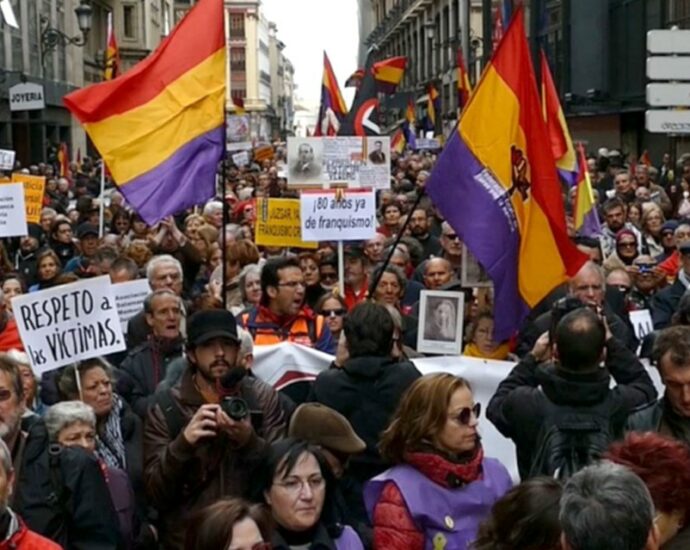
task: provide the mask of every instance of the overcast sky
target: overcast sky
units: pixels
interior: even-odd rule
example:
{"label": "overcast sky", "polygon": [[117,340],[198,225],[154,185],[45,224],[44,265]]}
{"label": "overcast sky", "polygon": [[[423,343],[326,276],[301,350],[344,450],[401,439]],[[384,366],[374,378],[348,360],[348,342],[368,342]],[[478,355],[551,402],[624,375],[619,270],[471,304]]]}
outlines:
{"label": "overcast sky", "polygon": [[358,29],[356,0],[262,0],[262,7],[267,18],[277,24],[279,38],[286,46],[284,52],[295,68],[295,79],[298,86],[296,96],[314,102],[319,102],[323,67],[323,49],[327,52],[348,107],[354,93],[354,88],[344,88],[344,83],[348,76],[357,69]]}

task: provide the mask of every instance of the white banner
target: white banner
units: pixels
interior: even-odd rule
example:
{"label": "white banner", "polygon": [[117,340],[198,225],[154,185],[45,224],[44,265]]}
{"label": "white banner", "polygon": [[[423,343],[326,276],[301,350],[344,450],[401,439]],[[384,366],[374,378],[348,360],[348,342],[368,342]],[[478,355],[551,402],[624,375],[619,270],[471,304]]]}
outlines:
{"label": "white banner", "polygon": [[27,226],[25,200],[24,199],[24,185],[20,183],[8,184],[0,185],[0,237],[25,236],[28,231]]}
{"label": "white banner", "polygon": [[390,189],[390,138],[386,136],[363,137],[349,136],[340,137],[288,137],[287,144],[288,166],[288,186],[304,188],[320,188],[334,186],[352,188]]}
{"label": "white banner", "polygon": [[142,310],[144,300],[151,291],[149,283],[147,279],[139,279],[135,280],[111,285],[113,296],[115,300],[118,315],[123,333],[127,333],[127,325],[129,320]]}
{"label": "white banner", "polygon": [[101,276],[13,298],[13,310],[21,338],[36,375],[79,360],[109,354],[126,348],[112,291],[109,276]]}
{"label": "white banner", "polygon": [[[441,357],[413,359],[413,362],[423,375],[440,372],[446,372],[464,378],[470,383],[475,401],[481,404],[481,413],[479,421],[479,428],[485,453],[489,457],[497,458],[508,470],[515,481],[519,481],[517,466],[515,447],[512,441],[502,436],[494,426],[486,417],[486,409],[500,382],[506,378],[515,365],[511,362],[478,359],[461,356],[445,356]],[[255,346],[254,351],[254,363],[252,367],[254,374],[271,385],[277,390],[283,389],[292,383],[313,379],[321,372],[329,368],[334,356],[299,345],[287,343],[270,346]],[[657,369],[647,368],[660,396],[664,389],[660,381]],[[611,378],[611,387],[616,384]]]}
{"label": "white banner", "polygon": [[16,153],[12,150],[4,150],[0,149],[0,170],[13,170],[15,162]]}
{"label": "white banner", "polygon": [[301,237],[303,241],[334,241],[367,240],[372,238],[376,232],[376,200],[374,191],[360,190],[347,190],[339,200],[334,191],[305,191],[301,193],[300,206]]}

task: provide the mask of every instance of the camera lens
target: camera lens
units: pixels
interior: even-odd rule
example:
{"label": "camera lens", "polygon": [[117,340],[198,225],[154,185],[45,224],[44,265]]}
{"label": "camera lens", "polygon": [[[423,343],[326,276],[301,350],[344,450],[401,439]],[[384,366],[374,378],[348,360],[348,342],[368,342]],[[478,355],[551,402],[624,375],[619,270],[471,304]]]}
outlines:
{"label": "camera lens", "polygon": [[241,421],[249,415],[249,409],[245,400],[238,397],[227,397],[222,400],[221,405],[222,410],[232,419],[236,421]]}

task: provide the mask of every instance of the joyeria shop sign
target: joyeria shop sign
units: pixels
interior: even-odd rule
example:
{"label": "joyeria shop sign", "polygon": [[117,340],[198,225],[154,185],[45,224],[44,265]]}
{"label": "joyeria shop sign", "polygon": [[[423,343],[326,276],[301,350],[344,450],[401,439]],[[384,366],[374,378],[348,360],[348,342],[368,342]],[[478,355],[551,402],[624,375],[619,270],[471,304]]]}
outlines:
{"label": "joyeria shop sign", "polygon": [[10,111],[40,110],[45,108],[44,89],[42,85],[27,82],[18,84],[9,88]]}

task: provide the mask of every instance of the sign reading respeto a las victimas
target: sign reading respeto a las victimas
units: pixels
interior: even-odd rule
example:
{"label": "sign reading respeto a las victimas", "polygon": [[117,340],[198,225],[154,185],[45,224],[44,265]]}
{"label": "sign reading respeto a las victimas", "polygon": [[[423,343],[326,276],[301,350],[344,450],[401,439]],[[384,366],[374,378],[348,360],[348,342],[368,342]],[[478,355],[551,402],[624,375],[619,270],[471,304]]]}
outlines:
{"label": "sign reading respeto a las victimas", "polygon": [[126,348],[109,277],[102,276],[19,296],[13,299],[13,310],[20,335],[36,375],[76,361],[109,354]]}
{"label": "sign reading respeto a las victimas", "polygon": [[314,241],[347,240],[366,240],[372,238],[376,233],[375,194],[374,190],[348,190],[339,196],[335,191],[303,191],[300,198],[300,205],[301,235],[303,240]]}

